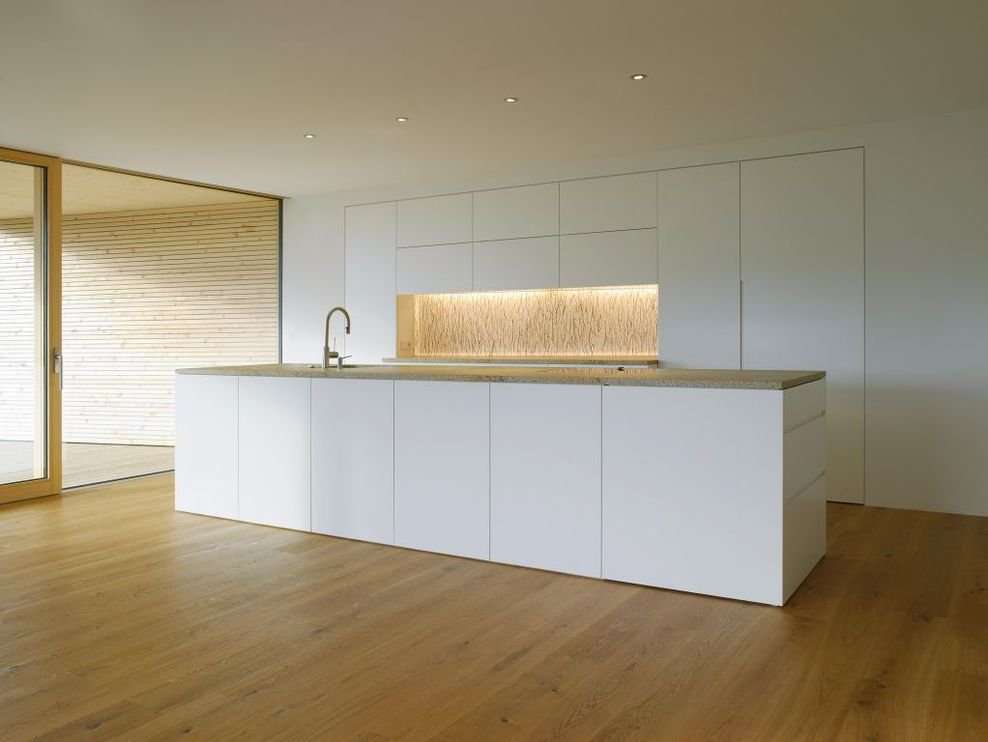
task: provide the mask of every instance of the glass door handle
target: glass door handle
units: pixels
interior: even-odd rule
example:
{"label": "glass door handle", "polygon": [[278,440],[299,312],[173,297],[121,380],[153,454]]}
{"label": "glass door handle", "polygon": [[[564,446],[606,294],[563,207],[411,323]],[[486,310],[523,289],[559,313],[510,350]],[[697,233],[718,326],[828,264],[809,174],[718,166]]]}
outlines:
{"label": "glass door handle", "polygon": [[63,357],[60,349],[57,347],[53,349],[53,369],[58,378],[58,386],[60,392],[63,388]]}

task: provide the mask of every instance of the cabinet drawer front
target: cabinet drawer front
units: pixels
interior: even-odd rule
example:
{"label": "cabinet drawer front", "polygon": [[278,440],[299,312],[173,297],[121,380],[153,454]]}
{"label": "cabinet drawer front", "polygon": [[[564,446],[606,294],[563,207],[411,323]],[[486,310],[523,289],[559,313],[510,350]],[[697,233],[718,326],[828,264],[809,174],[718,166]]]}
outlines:
{"label": "cabinet drawer front", "polygon": [[397,202],[397,243],[398,247],[466,242],[472,240],[472,194],[466,193],[407,200]]}
{"label": "cabinet drawer front", "polygon": [[819,417],[784,434],[784,501],[788,502],[797,496],[808,486],[824,474],[826,467],[826,417]]}
{"label": "cabinet drawer front", "polygon": [[469,291],[472,286],[472,249],[469,243],[462,244],[398,249],[397,261],[397,289],[399,294],[434,293]]}
{"label": "cabinet drawer front", "polygon": [[473,239],[480,241],[554,235],[558,234],[559,222],[559,187],[557,183],[509,188],[474,193],[474,226]]}
{"label": "cabinet drawer front", "polygon": [[311,528],[313,532],[380,543],[393,544],[394,497],[393,464],[394,418],[393,414],[394,382],[388,380],[341,379],[312,379],[311,470],[312,483]]}
{"label": "cabinet drawer front", "polygon": [[542,237],[544,238],[521,239],[475,243],[473,257],[473,289],[478,290],[526,289],[533,288],[551,288],[559,286],[559,237]]}
{"label": "cabinet drawer front", "polygon": [[310,380],[301,378],[265,377],[239,377],[239,520],[301,530],[310,530]]}
{"label": "cabinet drawer front", "polygon": [[491,560],[596,577],[601,575],[601,387],[575,385],[491,384]]}
{"label": "cabinet drawer front", "polygon": [[826,405],[826,378],[818,381],[785,390],[784,403],[784,430],[789,431],[825,413]]}
{"label": "cabinet drawer front", "polygon": [[609,286],[652,284],[657,282],[657,229],[644,229],[627,231],[565,236],[560,238],[560,285],[564,287]]}
{"label": "cabinet drawer front", "polygon": [[395,541],[401,546],[480,559],[489,559],[490,520],[489,477],[489,384],[468,382],[396,381],[395,389]]}
{"label": "cabinet drawer front", "polygon": [[657,226],[657,176],[655,172],[585,179],[560,183],[560,215],[561,233],[566,234],[653,227]]}

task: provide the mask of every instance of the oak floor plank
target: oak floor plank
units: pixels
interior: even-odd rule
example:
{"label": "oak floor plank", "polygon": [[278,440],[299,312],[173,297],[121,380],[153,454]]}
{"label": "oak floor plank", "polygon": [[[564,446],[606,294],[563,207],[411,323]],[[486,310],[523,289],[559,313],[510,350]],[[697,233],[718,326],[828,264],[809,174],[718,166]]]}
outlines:
{"label": "oak floor plank", "polygon": [[202,739],[414,741],[507,740],[983,740],[988,726],[988,519],[832,504],[828,507],[829,553],[783,609],[518,568],[190,515],[173,511],[171,474],[75,491],[68,496],[0,506],[0,740],[58,739],[145,740]]}

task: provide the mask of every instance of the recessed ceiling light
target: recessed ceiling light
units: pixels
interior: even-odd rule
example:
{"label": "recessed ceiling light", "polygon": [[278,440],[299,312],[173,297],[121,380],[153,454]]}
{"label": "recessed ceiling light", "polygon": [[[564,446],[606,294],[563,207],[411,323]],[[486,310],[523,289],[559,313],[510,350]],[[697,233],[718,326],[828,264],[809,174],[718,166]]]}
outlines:
{"label": "recessed ceiling light", "polygon": [[510,104],[518,102],[518,98],[511,96],[509,96],[504,99],[505,102]]}
{"label": "recessed ceiling light", "polygon": [[400,116],[396,117],[396,122],[400,123],[404,123],[409,121],[408,117],[403,116]]}
{"label": "recessed ceiling light", "polygon": [[641,81],[647,78],[647,75],[644,73],[636,73],[631,75],[631,79],[635,81]]}
{"label": "recessed ceiling light", "polygon": [[315,134],[310,133],[306,133],[303,135],[305,139],[310,140],[314,139],[315,138]]}

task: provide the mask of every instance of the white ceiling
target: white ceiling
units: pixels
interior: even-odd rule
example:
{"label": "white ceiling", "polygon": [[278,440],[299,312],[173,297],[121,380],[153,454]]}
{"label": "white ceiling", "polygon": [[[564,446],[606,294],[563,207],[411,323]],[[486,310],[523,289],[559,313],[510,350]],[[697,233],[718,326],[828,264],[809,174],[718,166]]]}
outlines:
{"label": "white ceiling", "polygon": [[[242,202],[261,198],[237,192],[208,188],[86,167],[64,165],[62,183],[62,212],[67,215],[209,205]],[[34,214],[34,167],[0,161],[0,219],[24,219]]]}
{"label": "white ceiling", "polygon": [[[634,152],[944,112],[988,103],[988,1],[979,0],[321,0],[4,0],[0,28],[0,145],[56,154],[72,159],[284,195],[386,185],[457,175],[518,164],[626,155]],[[649,73],[645,83],[632,83],[627,76],[640,70]],[[503,103],[506,94],[521,98],[514,106]],[[395,124],[395,115],[408,115],[409,123]]]}

